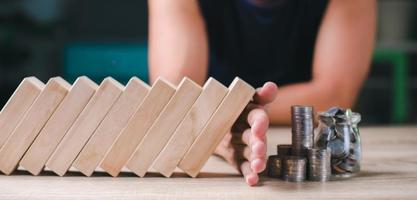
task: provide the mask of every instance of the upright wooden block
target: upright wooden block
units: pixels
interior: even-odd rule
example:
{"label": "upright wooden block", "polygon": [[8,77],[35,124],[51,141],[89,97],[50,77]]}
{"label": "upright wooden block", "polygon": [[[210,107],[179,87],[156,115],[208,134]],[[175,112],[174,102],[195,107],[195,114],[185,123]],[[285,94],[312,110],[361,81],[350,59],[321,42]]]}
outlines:
{"label": "upright wooden block", "polygon": [[11,134],[35,100],[39,95],[43,89],[45,85],[41,81],[34,77],[28,77],[23,80],[3,108],[0,113],[0,149],[4,143]]}
{"label": "upright wooden block", "polygon": [[124,88],[123,86],[115,80],[109,77],[102,82],[98,89],[84,109],[69,130],[46,163],[46,167],[62,177],[69,168],[90,137],[99,125],[115,102],[118,99]]}
{"label": "upright wooden block", "polygon": [[113,144],[100,165],[100,167],[113,176],[117,176],[123,167],[127,162],[138,145],[148,130],[157,118],[174,93],[176,88],[162,79],[158,79],[153,86],[151,90],[145,98],[126,126]]}
{"label": "upright wooden block", "polygon": [[246,106],[252,98],[255,92],[255,89],[237,77],[229,87],[229,91],[224,99],[202,131],[180,162],[179,167],[190,176],[196,177],[203,166],[219,144],[227,132],[232,126]]}
{"label": "upright wooden block", "polygon": [[164,147],[174,132],[176,128],[182,120],[200,94],[202,88],[188,78],[184,78],[178,87],[176,91],[158,118],[146,134],[138,146],[127,164],[127,168],[139,176],[143,177],[157,156]]}
{"label": "upright wooden block", "polygon": [[135,77],[128,82],[124,91],[109,112],[81,152],[72,165],[87,176],[91,176],[91,175],[100,163],[104,156],[123,129],[127,125],[128,121],[131,117],[150,90],[150,87],[139,79]]}
{"label": "upright wooden block", "polygon": [[40,173],[48,159],[51,155],[59,143],[85,107],[95,92],[98,86],[92,81],[86,77],[80,77],[75,82],[66,96],[48,121],[36,139],[25,154],[20,163],[21,166],[34,175],[36,175]]}
{"label": "upright wooden block", "polygon": [[0,169],[3,173],[8,174],[12,173],[14,171],[22,157],[31,144],[55,110],[64,98],[71,86],[66,81],[59,77],[57,77],[49,80],[44,89],[29,109],[26,114],[17,126],[16,128],[0,150]]}
{"label": "upright wooden block", "polygon": [[203,87],[201,94],[183,120],[177,128],[168,143],[160,153],[154,162],[152,168],[167,177],[171,176],[178,164],[199,134],[221,102],[228,91],[228,89],[213,78],[210,78]]}

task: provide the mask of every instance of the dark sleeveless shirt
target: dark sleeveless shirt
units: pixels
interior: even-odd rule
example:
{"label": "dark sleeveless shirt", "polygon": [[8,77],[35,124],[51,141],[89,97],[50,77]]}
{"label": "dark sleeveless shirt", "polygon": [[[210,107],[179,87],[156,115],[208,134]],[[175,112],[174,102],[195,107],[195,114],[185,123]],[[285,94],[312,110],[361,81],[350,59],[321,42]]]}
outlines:
{"label": "dark sleeveless shirt", "polygon": [[248,0],[200,0],[200,6],[206,25],[209,42],[209,75],[228,85],[235,76],[239,76],[249,83],[256,87],[262,86],[265,81],[273,81],[280,85],[311,80],[313,52],[317,35],[327,4],[327,0],[270,0],[270,5],[256,6]]}

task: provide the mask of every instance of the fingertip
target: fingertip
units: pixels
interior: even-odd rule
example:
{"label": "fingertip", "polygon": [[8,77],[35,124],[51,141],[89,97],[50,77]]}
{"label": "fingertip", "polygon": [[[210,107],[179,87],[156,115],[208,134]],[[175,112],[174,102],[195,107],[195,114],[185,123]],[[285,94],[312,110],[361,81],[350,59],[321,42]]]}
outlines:
{"label": "fingertip", "polygon": [[245,180],[248,185],[252,186],[257,184],[259,180],[258,174],[257,173],[252,171],[251,166],[251,164],[247,161],[245,161],[245,162],[241,164],[241,171],[244,176]]}
{"label": "fingertip", "polygon": [[269,81],[269,82],[264,83],[264,85],[256,90],[260,95],[263,95],[273,93],[278,90],[278,88],[276,84],[272,82]]}
{"label": "fingertip", "polygon": [[278,87],[275,83],[271,82],[267,82],[262,86],[264,87],[259,88],[256,90],[255,101],[263,105],[267,104],[273,101],[277,95]]}
{"label": "fingertip", "polygon": [[251,173],[249,174],[245,177],[245,179],[246,181],[249,186],[253,186],[257,184],[259,180],[259,178],[257,174],[255,173]]}
{"label": "fingertip", "polygon": [[263,89],[271,91],[273,92],[278,90],[278,86],[273,82],[269,81],[270,82],[267,82],[264,84],[262,88],[265,88]]}

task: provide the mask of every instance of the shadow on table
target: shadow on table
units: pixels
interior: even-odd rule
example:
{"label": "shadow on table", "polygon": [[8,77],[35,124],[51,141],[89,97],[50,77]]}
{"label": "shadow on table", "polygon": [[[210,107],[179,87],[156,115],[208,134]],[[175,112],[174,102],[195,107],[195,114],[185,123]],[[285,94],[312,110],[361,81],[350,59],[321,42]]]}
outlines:
{"label": "shadow on table", "polygon": [[[381,177],[385,178],[390,177],[398,177],[403,173],[399,172],[385,172],[365,171],[361,171],[360,173],[352,177],[348,178],[333,179],[332,181],[348,181],[353,179],[362,178],[376,178]],[[232,173],[206,172],[202,172],[198,174],[198,178],[226,178],[241,177],[241,175]],[[80,172],[74,171],[68,171],[63,177],[87,177]],[[27,171],[23,170],[17,170],[10,175],[12,176],[34,176]],[[175,172],[170,178],[185,178],[190,177],[185,173],[179,172]],[[110,177],[112,176],[105,172],[94,172],[91,177]],[[131,172],[122,172],[116,177],[138,177],[137,175]],[[58,176],[54,172],[50,171],[43,171],[37,176]],[[159,173],[153,172],[148,172],[145,177],[165,177]],[[261,175],[263,181],[275,180],[267,177],[263,175]]]}
{"label": "shadow on table", "polygon": [[[372,178],[385,177],[383,178],[392,177],[398,177],[405,173],[400,172],[390,171],[383,172],[367,171],[361,171],[360,173],[353,177],[351,178]],[[345,179],[348,180],[350,179]]]}
{"label": "shadow on table", "polygon": [[[203,172],[199,173],[198,178],[223,178],[240,177],[242,176],[238,174],[226,173],[216,173]],[[63,176],[66,177],[86,177],[85,175],[80,172],[76,171],[69,171]],[[35,176],[33,175],[27,171],[23,170],[17,170],[10,175],[12,176]],[[111,175],[105,172],[104,172],[98,171],[100,172],[95,172],[90,176],[93,177],[112,177]],[[189,176],[185,173],[180,172],[176,172],[169,178],[188,178],[191,176]],[[116,177],[135,177],[139,178],[137,175],[131,172],[122,172]],[[42,171],[38,176],[54,176],[59,177],[58,175],[51,171]],[[164,176],[158,173],[154,172],[148,172],[145,177],[159,177],[163,178]]]}
{"label": "shadow on table", "polygon": [[274,185],[274,188],[278,191],[296,191],[301,190],[305,191],[312,190],[322,190],[324,191],[329,184],[331,185],[337,183],[348,181],[349,182],[354,182],[366,180],[389,179],[403,179],[406,174],[399,172],[388,171],[386,172],[366,171],[362,171],[359,173],[351,177],[347,178],[333,178],[329,181],[325,182],[315,182],[311,181],[297,182],[288,182],[281,179],[273,178],[266,176],[261,176],[260,183],[258,186],[269,185]]}

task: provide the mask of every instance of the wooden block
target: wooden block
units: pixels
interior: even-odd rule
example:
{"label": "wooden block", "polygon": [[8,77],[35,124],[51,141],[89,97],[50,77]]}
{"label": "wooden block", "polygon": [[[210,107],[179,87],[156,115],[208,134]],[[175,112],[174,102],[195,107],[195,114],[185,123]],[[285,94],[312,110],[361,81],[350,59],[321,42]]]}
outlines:
{"label": "wooden block", "polygon": [[114,79],[108,77],[101,83],[98,89],[84,109],[69,130],[57,147],[47,162],[46,167],[62,177],[70,167],[77,156],[96,129],[107,114],[110,109],[123,91],[124,87]]}
{"label": "wooden block", "polygon": [[146,97],[132,117],[129,121],[127,126],[126,126],[113,144],[100,165],[100,167],[113,176],[117,176],[123,167],[127,162],[138,145],[148,130],[157,118],[174,93],[176,88],[162,79],[158,79],[155,83]]}
{"label": "wooden block", "polygon": [[183,120],[177,128],[168,143],[160,153],[154,162],[152,168],[167,177],[171,176],[178,164],[199,134],[206,124],[214,112],[218,107],[229,90],[213,78],[210,78],[203,87],[201,94]]}
{"label": "wooden block", "polygon": [[139,79],[135,77],[128,82],[124,91],[109,112],[81,152],[73,163],[73,166],[87,176],[91,176],[91,175],[100,163],[108,150],[126,125],[131,117],[137,109],[150,90],[150,87]]}
{"label": "wooden block", "polygon": [[44,89],[29,109],[23,118],[0,150],[0,170],[7,175],[13,172],[24,154],[55,110],[64,98],[66,95],[71,85],[61,78],[57,77],[49,80]]}
{"label": "wooden block", "polygon": [[146,134],[138,146],[127,164],[127,168],[139,176],[143,177],[157,156],[164,147],[174,132],[176,128],[182,120],[200,94],[202,88],[188,78],[184,78],[178,87],[176,91],[158,118]]}
{"label": "wooden block", "polygon": [[25,154],[20,163],[21,166],[34,175],[36,175],[40,173],[48,159],[51,155],[69,129],[83,110],[97,89],[98,85],[86,77],[80,77],[75,82],[66,96],[48,121],[36,139]]}
{"label": "wooden block", "polygon": [[235,78],[229,88],[229,92],[224,99],[202,131],[180,162],[179,167],[185,172],[192,177],[196,177],[203,166],[208,159],[210,157],[225,135],[230,129],[241,113],[252,98],[255,93],[255,89],[239,78]]}
{"label": "wooden block", "polygon": [[2,147],[4,143],[11,134],[35,100],[39,95],[43,89],[44,85],[41,81],[34,77],[28,77],[23,80],[3,108],[0,113],[0,147]]}

